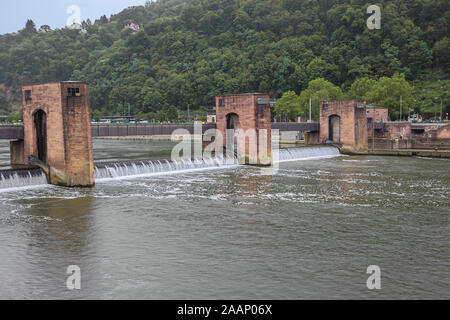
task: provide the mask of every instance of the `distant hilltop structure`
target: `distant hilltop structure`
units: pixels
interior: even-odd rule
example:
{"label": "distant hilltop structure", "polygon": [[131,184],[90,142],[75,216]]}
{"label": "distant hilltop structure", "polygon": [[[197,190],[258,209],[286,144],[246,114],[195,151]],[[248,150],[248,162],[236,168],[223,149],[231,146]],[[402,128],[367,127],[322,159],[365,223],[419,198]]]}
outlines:
{"label": "distant hilltop structure", "polygon": [[42,25],[39,30],[38,32],[43,33],[48,33],[52,31],[51,27],[47,25]]}
{"label": "distant hilltop structure", "polygon": [[63,28],[63,30],[80,30],[80,32],[85,33],[87,33],[87,30],[83,29],[82,25],[78,23],[74,23],[71,25],[69,25]]}
{"label": "distant hilltop structure", "polygon": [[132,23],[125,25],[125,27],[123,28],[131,30],[135,32],[139,31],[140,30],[140,26],[136,24]]}

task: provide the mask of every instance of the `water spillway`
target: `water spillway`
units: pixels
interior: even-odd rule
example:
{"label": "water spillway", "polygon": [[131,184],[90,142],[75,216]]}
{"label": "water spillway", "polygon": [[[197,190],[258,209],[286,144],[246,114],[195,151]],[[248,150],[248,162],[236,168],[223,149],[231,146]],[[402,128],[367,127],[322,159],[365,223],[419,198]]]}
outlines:
{"label": "water spillway", "polygon": [[279,157],[278,161],[282,162],[291,161],[305,160],[312,159],[319,159],[336,157],[341,155],[339,149],[333,146],[318,146],[314,147],[307,147],[295,148],[279,149]]}
{"label": "water spillway", "polygon": [[[158,160],[147,160],[125,161],[96,163],[95,170],[95,176],[97,181],[101,181],[107,179],[115,179],[119,178],[168,173],[185,172],[219,168],[228,168],[238,166],[239,164],[236,158],[213,157],[215,158],[168,160],[166,159]],[[277,157],[275,155],[275,161],[282,162],[315,159],[321,159],[335,157],[340,155],[339,149],[331,146],[323,146],[318,147],[308,147],[298,148],[280,149]]]}
{"label": "water spillway", "polygon": [[95,163],[95,175],[96,181],[129,177],[180,172],[187,172],[191,171],[225,167],[236,165],[234,159],[228,162],[225,158],[190,159],[168,160],[169,159],[153,160],[119,161],[113,162]]}
{"label": "water spillway", "polygon": [[29,169],[27,170],[0,170],[0,190],[5,189],[10,189],[28,187],[32,186],[47,185],[47,179],[45,173],[40,169]]}
{"label": "water spillway", "polygon": [[[184,173],[211,169],[230,168],[238,166],[237,159],[227,159],[220,156],[211,158],[170,160],[166,159],[152,160],[139,160],[95,162],[95,178],[97,182],[106,181],[116,179],[175,173]],[[47,180],[44,172],[40,169],[31,169],[27,170],[0,170],[0,190],[10,189],[43,185],[47,185]],[[339,156],[340,152],[336,147],[328,146],[319,146],[315,147],[308,147],[280,149],[278,155],[274,154],[274,161],[281,162],[305,160],[330,158]]]}

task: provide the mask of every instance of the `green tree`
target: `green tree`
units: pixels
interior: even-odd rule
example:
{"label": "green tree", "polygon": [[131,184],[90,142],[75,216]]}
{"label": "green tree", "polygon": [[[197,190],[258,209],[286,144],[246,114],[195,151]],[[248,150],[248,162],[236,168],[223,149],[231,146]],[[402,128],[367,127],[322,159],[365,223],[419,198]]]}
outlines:
{"label": "green tree", "polygon": [[368,66],[364,64],[362,60],[358,57],[355,57],[349,62],[348,67],[348,75],[350,79],[354,79],[367,76],[369,74],[369,70]]}
{"label": "green tree", "polygon": [[92,119],[96,122],[100,121],[102,117],[102,115],[100,111],[98,110],[93,110],[92,113]]}
{"label": "green tree", "polygon": [[433,52],[434,58],[436,62],[436,65],[440,65],[447,68],[448,70],[450,59],[449,49],[450,47],[450,43],[449,38],[445,37],[439,41],[436,42],[433,48]]}
{"label": "green tree", "polygon": [[166,119],[169,121],[177,121],[178,119],[178,110],[175,106],[171,105],[172,106],[169,106],[165,112],[166,116]]}
{"label": "green tree", "polygon": [[309,82],[307,89],[301,92],[300,97],[301,115],[308,118],[309,112],[310,99],[311,99],[312,109],[311,115],[313,120],[318,120],[319,116],[319,106],[321,101],[339,100],[344,98],[342,90],[338,87],[323,78],[319,78]]}
{"label": "green tree", "polygon": [[367,92],[366,97],[367,103],[381,106],[388,107],[390,116],[393,119],[399,119],[400,111],[400,98],[402,101],[402,118],[406,116],[410,108],[414,106],[413,87],[405,80],[405,76],[402,74],[395,74],[392,78],[386,77],[380,78],[372,88]]}
{"label": "green tree", "polygon": [[275,112],[276,116],[290,120],[294,120],[295,122],[297,116],[299,116],[301,111],[300,106],[300,99],[298,95],[293,91],[288,91],[283,94],[282,98],[278,99],[275,106]]}
{"label": "green tree", "polygon": [[144,120],[145,118],[145,112],[144,114],[141,110],[136,116],[136,121],[139,121],[137,122]]}
{"label": "green tree", "polygon": [[37,32],[35,23],[30,19],[28,19],[26,23],[25,27],[22,31],[22,33],[28,36],[29,36],[36,33]]}
{"label": "green tree", "polygon": [[153,122],[154,122],[156,118],[156,114],[153,112],[148,112],[150,113],[146,113],[145,116],[145,120],[147,120]]}
{"label": "green tree", "polygon": [[[58,29],[48,32],[37,32],[32,20],[17,34],[0,35],[0,89],[0,93],[10,105],[21,104],[21,86],[27,84],[75,80],[89,82],[92,109],[105,110],[107,114],[125,114],[130,103],[132,113],[145,112],[157,112],[171,105],[185,112],[188,104],[192,111],[214,103],[215,96],[227,93],[266,92],[276,98],[288,91],[300,92],[307,88],[309,81],[321,77],[342,88],[349,88],[353,80],[365,77],[376,79],[383,76],[390,77],[395,73],[404,73],[407,80],[432,81],[449,78],[448,29],[448,0],[407,0],[378,1],[383,10],[382,30],[368,30],[365,26],[367,2],[358,0],[347,1],[251,0],[240,1],[220,0],[160,0],[141,6],[128,8],[108,18],[104,16],[91,23],[87,21],[81,24],[86,31]],[[141,26],[137,32],[123,28],[131,22]],[[436,96],[445,96],[445,89],[437,89]],[[41,31],[50,29],[44,26]]]}
{"label": "green tree", "polygon": [[167,115],[165,111],[161,110],[157,112],[155,118],[156,122],[157,122],[161,123],[167,121],[168,119],[167,120]]}
{"label": "green tree", "polygon": [[15,123],[23,121],[23,111],[21,108],[21,110],[13,112],[8,115],[7,121],[11,123]]}
{"label": "green tree", "polygon": [[366,96],[369,91],[376,85],[377,81],[366,77],[355,80],[354,82],[353,82],[349,91],[346,95],[349,99],[366,100]]}
{"label": "green tree", "polygon": [[420,73],[422,69],[423,70],[431,66],[433,59],[432,50],[428,48],[426,42],[418,40],[414,40],[409,43],[405,46],[405,52],[407,52],[406,57],[406,63],[413,73],[414,74]]}

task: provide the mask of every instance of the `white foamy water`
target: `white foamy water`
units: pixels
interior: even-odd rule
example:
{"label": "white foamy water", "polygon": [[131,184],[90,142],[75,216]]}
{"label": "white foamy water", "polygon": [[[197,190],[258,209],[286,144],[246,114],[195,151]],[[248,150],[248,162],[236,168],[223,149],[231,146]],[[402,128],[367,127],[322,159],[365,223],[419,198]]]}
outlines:
{"label": "white foamy water", "polygon": [[335,147],[329,146],[319,147],[313,147],[295,148],[283,149],[279,151],[279,162],[306,160],[329,158],[341,156],[339,149]]}
{"label": "white foamy water", "polygon": [[[233,168],[239,165],[236,159],[226,159],[222,157],[190,160],[158,160],[150,161],[122,162],[110,163],[106,165],[97,165],[95,169],[96,182],[102,182],[114,179],[118,179],[175,173],[185,173],[210,169]],[[334,147],[308,147],[306,148],[301,148],[283,149],[279,150],[278,162],[305,160],[314,159],[328,158],[340,156],[339,150]]]}
{"label": "white foamy water", "polygon": [[[97,182],[105,182],[110,180],[149,176],[158,175],[184,173],[216,169],[233,168],[239,165],[235,159],[226,159],[222,157],[190,160],[181,159],[172,161],[166,160],[145,160],[129,161],[125,162],[121,161],[105,164],[98,163],[95,168],[95,177]],[[307,147],[303,148],[297,148],[283,149],[279,150],[278,162],[282,162],[328,158],[340,156],[339,150],[334,147]],[[17,190],[19,188],[34,187],[36,186],[47,185],[45,174],[33,175],[29,171],[26,175],[15,173],[7,177],[0,174],[0,190],[5,191]]]}
{"label": "white foamy water", "polygon": [[18,190],[29,187],[34,187],[38,186],[47,185],[47,179],[44,173],[37,175],[32,175],[30,171],[25,175],[19,175],[17,172],[7,177],[0,173],[0,192],[7,190],[10,191]]}

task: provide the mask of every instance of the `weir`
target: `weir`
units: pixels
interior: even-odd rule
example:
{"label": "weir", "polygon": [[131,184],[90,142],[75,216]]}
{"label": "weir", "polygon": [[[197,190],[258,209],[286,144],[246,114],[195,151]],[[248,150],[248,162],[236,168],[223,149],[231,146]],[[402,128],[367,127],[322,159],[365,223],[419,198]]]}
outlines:
{"label": "weir", "polygon": [[[99,182],[117,179],[153,175],[176,173],[186,173],[203,170],[233,168],[240,166],[236,159],[227,159],[221,156],[203,159],[182,159],[174,161],[167,159],[112,161],[99,162],[95,163],[95,179]],[[30,169],[26,170],[0,170],[0,190],[4,190],[48,184],[46,179],[46,175],[42,169]],[[279,162],[306,160],[329,158],[340,156],[340,152],[337,148],[329,146],[312,147],[281,149],[279,151]]]}

